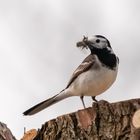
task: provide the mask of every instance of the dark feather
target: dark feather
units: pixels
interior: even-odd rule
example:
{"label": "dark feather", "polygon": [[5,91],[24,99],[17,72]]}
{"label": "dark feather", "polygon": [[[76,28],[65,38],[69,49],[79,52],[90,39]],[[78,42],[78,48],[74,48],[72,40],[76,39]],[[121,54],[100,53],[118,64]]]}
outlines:
{"label": "dark feather", "polygon": [[93,64],[94,64],[95,60],[95,56],[94,55],[91,55],[87,56],[81,64],[81,65],[78,66],[78,67],[74,72],[69,82],[68,83],[67,87],[65,88],[68,88],[75,79],[82,73],[90,69]]}
{"label": "dark feather", "polygon": [[27,115],[32,115],[38,112],[39,109],[40,111],[44,109],[45,107],[46,109],[46,104],[47,102],[49,107],[50,106],[56,102],[58,101],[54,99],[60,94],[58,94],[54,96],[36,105],[27,110],[22,114]]}

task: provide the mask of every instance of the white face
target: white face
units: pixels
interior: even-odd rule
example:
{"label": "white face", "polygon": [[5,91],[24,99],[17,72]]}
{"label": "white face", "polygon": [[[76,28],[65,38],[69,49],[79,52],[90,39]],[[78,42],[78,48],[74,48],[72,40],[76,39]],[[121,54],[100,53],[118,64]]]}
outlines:
{"label": "white face", "polygon": [[88,38],[88,43],[89,41],[90,45],[95,47],[99,49],[107,48],[108,50],[112,50],[111,49],[108,44],[108,42],[105,38],[101,37],[94,36],[90,38]]}

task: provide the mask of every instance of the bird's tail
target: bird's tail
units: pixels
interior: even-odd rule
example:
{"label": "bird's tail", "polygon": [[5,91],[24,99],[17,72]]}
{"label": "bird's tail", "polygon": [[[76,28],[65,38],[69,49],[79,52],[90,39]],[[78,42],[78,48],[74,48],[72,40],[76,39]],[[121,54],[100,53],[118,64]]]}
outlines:
{"label": "bird's tail", "polygon": [[66,98],[71,96],[68,92],[67,94],[65,90],[64,90],[62,91],[58,94],[40,103],[34,106],[27,110],[22,114],[27,115],[33,115],[37,113],[50,106]]}

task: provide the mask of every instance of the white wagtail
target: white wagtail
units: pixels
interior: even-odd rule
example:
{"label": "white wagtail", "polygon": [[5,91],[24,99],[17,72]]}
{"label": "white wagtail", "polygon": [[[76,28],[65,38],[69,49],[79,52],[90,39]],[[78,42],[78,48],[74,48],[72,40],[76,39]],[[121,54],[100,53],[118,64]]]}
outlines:
{"label": "white wagtail", "polygon": [[77,47],[88,48],[90,49],[91,53],[91,54],[84,59],[84,60],[74,72],[70,80],[67,85],[67,87],[58,94],[34,106],[23,113],[25,115],[32,115],[39,112],[48,107],[68,97],[75,96],[80,96],[81,100],[85,109],[85,105],[83,99],[84,96],[91,96],[93,100],[97,101],[96,100],[95,97],[100,94],[107,90],[113,83],[115,80],[117,75],[119,59],[118,58],[114,53],[112,49],[109,41],[104,37],[100,35],[96,35],[89,39],[86,37],[80,42],[77,43]]}

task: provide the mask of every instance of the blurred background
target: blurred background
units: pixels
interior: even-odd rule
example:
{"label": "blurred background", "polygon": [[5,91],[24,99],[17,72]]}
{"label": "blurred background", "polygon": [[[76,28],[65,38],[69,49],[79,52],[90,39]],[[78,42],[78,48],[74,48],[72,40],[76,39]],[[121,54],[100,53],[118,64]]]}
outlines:
{"label": "blurred background", "polygon": [[[60,115],[76,111],[83,108],[81,101],[78,97],[73,97],[65,100],[33,116],[27,117],[23,116],[22,113],[27,109],[39,102],[54,95],[60,91],[66,86],[69,79],[74,70],[89,53],[89,51],[82,51],[76,48],[76,42],[82,39],[83,35],[90,36],[97,34],[103,35],[109,39],[112,47],[120,59],[119,71],[117,79],[114,85],[107,91],[103,94],[97,97],[98,101],[102,99],[112,102],[134,98],[139,98],[140,68],[140,18],[140,1],[128,0],[58,0],[8,0],[4,1],[0,0],[0,121],[6,123],[13,133],[18,139],[22,137],[24,126],[28,130],[32,128],[40,128],[43,123]],[[92,105],[92,100],[88,97],[85,98],[86,106],[88,107]]]}

